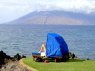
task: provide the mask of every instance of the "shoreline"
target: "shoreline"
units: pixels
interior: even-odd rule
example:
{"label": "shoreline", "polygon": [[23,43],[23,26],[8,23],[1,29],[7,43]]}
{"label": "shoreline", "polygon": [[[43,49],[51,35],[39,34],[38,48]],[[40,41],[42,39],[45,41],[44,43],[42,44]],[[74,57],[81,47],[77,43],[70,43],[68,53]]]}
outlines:
{"label": "shoreline", "polygon": [[[38,70],[33,68],[29,66],[23,62],[23,58],[25,58],[27,57],[23,55],[19,55],[18,53],[13,57],[12,57],[8,55],[5,55],[7,54],[2,51],[0,51],[0,71],[38,71]],[[72,59],[77,58],[76,55],[75,55],[71,53],[70,52],[70,56],[69,60],[71,58]],[[88,59],[84,59],[86,60],[90,60],[89,57]]]}
{"label": "shoreline", "polygon": [[32,71],[28,69],[29,68],[24,67],[17,61],[13,61],[9,62],[1,67],[0,71]]}
{"label": "shoreline", "polygon": [[0,51],[0,71],[32,71],[30,70],[25,67],[21,65],[19,61],[21,60],[19,59],[26,58],[26,56],[22,55],[22,56],[17,53],[14,57],[12,57],[8,55],[5,55],[7,54],[2,51]]}

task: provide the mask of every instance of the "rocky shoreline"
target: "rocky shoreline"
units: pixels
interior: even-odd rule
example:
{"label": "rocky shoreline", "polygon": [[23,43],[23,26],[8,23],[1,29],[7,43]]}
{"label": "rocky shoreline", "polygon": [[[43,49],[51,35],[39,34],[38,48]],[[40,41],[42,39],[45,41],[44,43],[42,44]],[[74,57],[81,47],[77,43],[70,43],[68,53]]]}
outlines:
{"label": "rocky shoreline", "polygon": [[20,66],[19,60],[26,57],[27,56],[22,55],[22,56],[18,54],[14,55],[14,57],[12,57],[8,55],[5,55],[7,54],[2,51],[0,51],[0,71],[32,71],[26,68],[21,65]]}
{"label": "rocky shoreline", "polygon": [[1,67],[0,71],[32,71],[28,69],[19,64],[19,62],[17,61],[12,61],[14,62],[9,62]]}

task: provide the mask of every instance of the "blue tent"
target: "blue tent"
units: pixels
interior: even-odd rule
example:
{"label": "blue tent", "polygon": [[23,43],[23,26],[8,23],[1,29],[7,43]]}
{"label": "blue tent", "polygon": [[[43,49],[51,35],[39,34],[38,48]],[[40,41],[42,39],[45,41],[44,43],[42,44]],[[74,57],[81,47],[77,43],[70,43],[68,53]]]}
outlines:
{"label": "blue tent", "polygon": [[62,57],[69,53],[68,47],[64,39],[59,35],[55,33],[49,33],[47,36],[46,49],[46,56],[49,57]]}

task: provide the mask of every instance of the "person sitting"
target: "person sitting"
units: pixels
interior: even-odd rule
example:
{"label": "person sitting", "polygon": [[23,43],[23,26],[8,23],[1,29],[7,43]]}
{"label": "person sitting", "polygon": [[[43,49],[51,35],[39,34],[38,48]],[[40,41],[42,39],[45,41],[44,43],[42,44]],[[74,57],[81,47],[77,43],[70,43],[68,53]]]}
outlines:
{"label": "person sitting", "polygon": [[42,45],[39,51],[40,52],[32,52],[33,61],[34,60],[36,60],[34,59],[41,56],[44,57],[46,56],[46,50],[45,43],[42,43]]}
{"label": "person sitting", "polygon": [[42,43],[42,45],[39,51],[40,54],[41,52],[41,56],[46,56],[46,48],[45,43]]}

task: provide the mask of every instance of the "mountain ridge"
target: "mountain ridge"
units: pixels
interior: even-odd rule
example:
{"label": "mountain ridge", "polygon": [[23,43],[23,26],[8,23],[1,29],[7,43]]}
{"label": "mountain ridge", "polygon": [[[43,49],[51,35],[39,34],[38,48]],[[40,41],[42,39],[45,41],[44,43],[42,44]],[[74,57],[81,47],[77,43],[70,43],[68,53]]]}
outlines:
{"label": "mountain ridge", "polygon": [[49,24],[49,25],[51,24],[56,25],[54,24],[58,25],[56,24],[67,25],[93,25],[95,21],[94,22],[95,15],[94,14],[90,14],[76,13],[72,12],[60,11],[52,10],[54,11],[38,11],[40,12],[35,11],[28,14],[15,20],[11,22],[8,23],[21,24]]}

